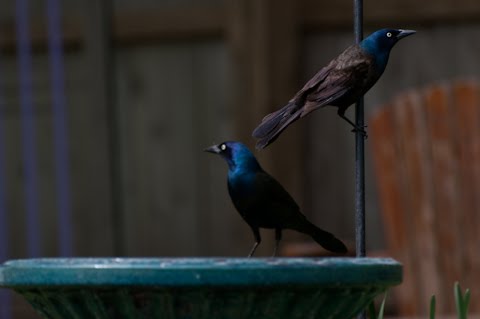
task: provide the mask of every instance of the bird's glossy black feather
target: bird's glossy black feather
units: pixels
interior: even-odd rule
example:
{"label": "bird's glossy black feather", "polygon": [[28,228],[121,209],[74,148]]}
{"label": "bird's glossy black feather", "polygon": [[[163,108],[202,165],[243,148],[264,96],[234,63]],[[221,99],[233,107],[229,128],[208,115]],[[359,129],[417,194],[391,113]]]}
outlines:
{"label": "bird's glossy black feather", "polygon": [[224,142],[225,147],[212,147],[208,149],[222,156],[229,163],[228,180],[228,191],[235,207],[247,224],[251,227],[258,243],[261,239],[258,230],[262,228],[275,229],[278,235],[284,229],[292,229],[309,235],[324,248],[333,252],[342,253],[346,252],[346,246],[333,235],[315,226],[302,214],[298,205],[286,190],[272,177],[262,169],[253,155],[244,144],[236,142]]}
{"label": "bird's glossy black feather", "polygon": [[387,64],[389,52],[395,43],[401,38],[415,32],[407,30],[385,29],[374,33],[360,44],[351,46],[314,75],[294,97],[283,108],[264,117],[260,125],[253,131],[252,136],[258,139],[256,147],[263,148],[273,142],[287,127],[298,119],[305,116],[319,108],[329,105],[338,107],[341,117],[349,106],[355,102],[369,90],[377,81],[382,74]]}

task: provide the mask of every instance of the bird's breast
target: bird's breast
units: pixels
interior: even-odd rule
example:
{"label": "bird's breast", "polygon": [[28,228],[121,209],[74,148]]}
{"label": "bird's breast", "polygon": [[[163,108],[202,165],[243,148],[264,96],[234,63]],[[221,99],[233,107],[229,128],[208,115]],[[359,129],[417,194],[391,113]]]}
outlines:
{"label": "bird's breast", "polygon": [[231,197],[234,198],[249,196],[254,193],[255,181],[254,177],[249,174],[232,174],[228,179],[228,186]]}

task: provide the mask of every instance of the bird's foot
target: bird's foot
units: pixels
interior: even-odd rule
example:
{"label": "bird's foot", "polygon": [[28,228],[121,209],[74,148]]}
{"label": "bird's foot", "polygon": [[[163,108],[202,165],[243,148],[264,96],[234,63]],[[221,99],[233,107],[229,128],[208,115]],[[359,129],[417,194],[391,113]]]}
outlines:
{"label": "bird's foot", "polygon": [[359,127],[357,126],[353,129],[350,131],[356,133],[356,132],[360,132],[366,140],[368,137],[368,135],[365,129],[366,128],[369,126],[365,125],[363,127]]}

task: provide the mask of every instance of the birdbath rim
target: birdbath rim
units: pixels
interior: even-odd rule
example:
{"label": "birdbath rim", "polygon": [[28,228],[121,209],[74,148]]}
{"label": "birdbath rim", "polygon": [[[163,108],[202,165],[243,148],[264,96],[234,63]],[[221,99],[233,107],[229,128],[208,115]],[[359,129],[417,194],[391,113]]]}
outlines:
{"label": "birdbath rim", "polygon": [[400,263],[390,258],[338,258],[334,257],[324,258],[230,258],[220,257],[206,258],[191,257],[187,258],[43,258],[11,260],[0,266],[0,286],[17,289],[35,286],[122,286],[128,285],[178,287],[208,286],[303,285],[335,285],[346,284],[355,286],[367,284],[372,285],[399,284],[402,279],[402,267]]}

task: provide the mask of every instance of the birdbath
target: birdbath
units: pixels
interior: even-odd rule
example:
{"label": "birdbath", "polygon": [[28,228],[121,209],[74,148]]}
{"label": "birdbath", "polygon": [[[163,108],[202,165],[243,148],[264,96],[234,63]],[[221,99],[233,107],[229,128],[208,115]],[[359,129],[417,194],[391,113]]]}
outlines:
{"label": "birdbath", "polygon": [[0,268],[0,286],[13,289],[27,300],[43,318],[57,319],[74,318],[129,318],[228,319],[260,319],[331,318],[348,319],[359,313],[376,296],[392,286],[401,283],[402,269],[399,263],[391,259],[368,258],[150,258],[48,258],[7,261]]}

